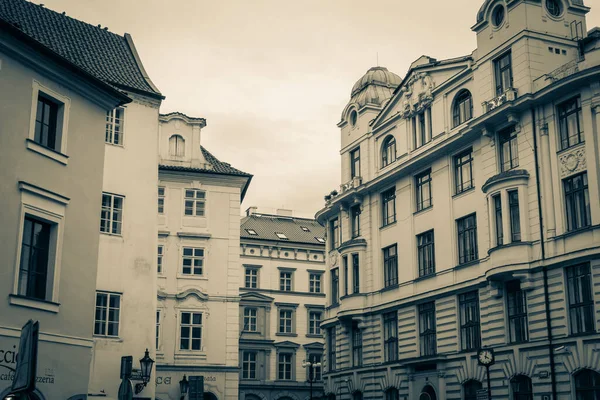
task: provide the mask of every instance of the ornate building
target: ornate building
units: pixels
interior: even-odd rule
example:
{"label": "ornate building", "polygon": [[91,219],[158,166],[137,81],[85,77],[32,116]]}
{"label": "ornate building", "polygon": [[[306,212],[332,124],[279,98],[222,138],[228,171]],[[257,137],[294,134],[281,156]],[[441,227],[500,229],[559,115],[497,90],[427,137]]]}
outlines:
{"label": "ornate building", "polygon": [[220,161],[201,145],[201,134],[206,122],[204,118],[196,118],[176,112],[160,115],[158,149],[158,203],[157,288],[158,306],[155,312],[157,357],[156,376],[156,399],[166,400],[179,399],[181,394],[179,383],[184,377],[204,376],[204,399],[235,400],[238,395],[239,288],[241,284],[239,246],[240,206],[252,176],[234,168],[229,164]]}
{"label": "ornate building", "polygon": [[[325,307],[325,288],[322,283],[325,270],[325,251],[324,228],[314,220],[294,217],[290,210],[278,210],[276,215],[259,213],[255,207],[250,207],[241,222],[240,233],[240,305],[239,337],[240,381],[240,400],[305,400],[311,395],[319,398],[323,394],[322,371],[323,337],[320,327]],[[312,369],[308,362],[316,364]]]}
{"label": "ornate building", "polygon": [[531,399],[569,399],[600,395],[600,296],[595,288],[600,284],[600,145],[597,138],[600,121],[600,29],[587,30],[585,16],[589,9],[581,0],[486,0],[477,14],[473,30],[477,36],[477,48],[471,55],[444,60],[423,56],[413,62],[403,80],[381,67],[371,69],[357,82],[338,125],[341,130],[342,186],[325,198],[326,206],[315,215],[327,228],[328,270],[324,278],[328,291],[326,315],[321,327],[326,332],[325,391],[331,399],[476,399],[478,391],[486,387],[486,369],[477,362],[478,349],[492,349],[496,361],[490,368],[492,398]]}

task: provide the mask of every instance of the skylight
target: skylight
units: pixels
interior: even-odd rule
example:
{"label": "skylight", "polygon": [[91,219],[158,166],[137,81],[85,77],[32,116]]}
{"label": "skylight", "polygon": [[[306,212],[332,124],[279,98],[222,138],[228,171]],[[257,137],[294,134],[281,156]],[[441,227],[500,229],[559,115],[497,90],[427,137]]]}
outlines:
{"label": "skylight", "polygon": [[256,236],[258,235],[256,231],[252,229],[246,229],[247,233],[251,235],[256,235]]}
{"label": "skylight", "polygon": [[301,229],[305,232],[310,232],[310,229],[304,226],[301,226]]}
{"label": "skylight", "polygon": [[321,243],[325,243],[325,239],[320,237],[315,237],[316,240]]}
{"label": "skylight", "polygon": [[284,234],[279,232],[275,232],[275,233],[278,237],[280,239],[289,240],[287,236]]}

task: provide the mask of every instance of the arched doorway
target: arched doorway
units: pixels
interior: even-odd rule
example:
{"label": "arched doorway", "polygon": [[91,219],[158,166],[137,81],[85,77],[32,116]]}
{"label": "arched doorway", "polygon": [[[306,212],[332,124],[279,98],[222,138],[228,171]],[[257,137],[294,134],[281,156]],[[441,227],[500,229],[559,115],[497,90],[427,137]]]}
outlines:
{"label": "arched doorway", "polygon": [[524,375],[517,375],[510,381],[513,399],[514,400],[533,400],[533,395],[532,382],[530,378]]}
{"label": "arched doorway", "polygon": [[426,385],[422,390],[420,396],[419,395],[419,400],[437,400],[437,396],[432,386],[428,385]]}
{"label": "arched doorway", "polygon": [[217,396],[210,392],[205,392],[204,395],[204,400],[218,400]]}
{"label": "arched doorway", "polygon": [[466,400],[477,400],[477,391],[481,389],[482,389],[482,383],[476,380],[469,380],[463,384],[463,399]]}
{"label": "arched doorway", "polygon": [[592,370],[588,369],[583,369],[574,375],[576,394],[576,400],[592,400],[600,398],[600,374]]}

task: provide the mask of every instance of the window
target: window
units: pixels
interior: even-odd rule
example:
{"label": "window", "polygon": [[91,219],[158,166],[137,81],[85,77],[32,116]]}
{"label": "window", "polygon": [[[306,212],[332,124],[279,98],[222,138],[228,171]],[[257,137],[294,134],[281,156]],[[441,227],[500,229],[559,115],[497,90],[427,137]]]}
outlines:
{"label": "window", "polygon": [[165,198],[165,187],[158,187],[158,214],[164,214]]}
{"label": "window", "polygon": [[453,112],[453,128],[454,128],[471,119],[472,118],[473,110],[472,98],[471,93],[467,90],[463,88],[457,95],[454,101]]}
{"label": "window", "polygon": [[459,264],[462,264],[473,261],[478,260],[477,235],[476,214],[472,214],[457,220],[458,254],[459,252]]}
{"label": "window", "polygon": [[35,120],[35,132],[34,141],[43,146],[55,150],[60,150],[60,143],[57,144],[57,122],[59,105],[39,92],[37,102],[37,110]]}
{"label": "window", "polygon": [[253,229],[245,229],[248,234],[254,236],[258,236],[258,233]]}
{"label": "window", "polygon": [[356,126],[358,115],[356,110],[352,110],[350,114],[350,122],[352,127]]}
{"label": "window", "polygon": [[325,239],[320,237],[315,237],[316,240],[320,243],[325,243]]}
{"label": "window", "polygon": [[[494,60],[494,68],[496,91],[496,96],[499,96],[509,89],[513,88],[513,82],[511,60],[511,53],[509,52]],[[495,9],[497,10],[501,9],[502,15],[502,21],[504,18],[504,8],[501,6]],[[496,11],[493,13],[496,14]]]}
{"label": "window", "polygon": [[522,375],[516,375],[510,382],[511,388],[513,396],[512,397],[513,400],[533,400],[532,383],[531,379],[529,377]]}
{"label": "window", "polygon": [[318,311],[309,311],[309,329],[308,333],[311,335],[321,335],[320,323],[321,323],[322,316],[322,312]]}
{"label": "window", "polygon": [[424,233],[417,236],[419,275],[421,277],[427,276],[435,273],[435,262],[434,239],[434,230],[429,231]]}
{"label": "window", "polygon": [[258,269],[254,268],[246,268],[245,271],[245,288],[258,288]]}
{"label": "window", "polygon": [[391,387],[393,388],[390,388],[385,391],[385,400],[399,400],[399,391],[397,388]]}
{"label": "window", "polygon": [[558,17],[562,14],[562,9],[561,4],[559,0],[546,0],[546,7],[550,15],[554,17]]}
{"label": "window", "polygon": [[112,194],[104,193],[102,195],[102,206],[101,215],[100,232],[112,234],[120,235],[122,230],[122,221],[124,197]]}
{"label": "window", "polygon": [[285,240],[289,240],[289,238],[283,233],[279,232],[275,232],[276,236],[280,239]]}
{"label": "window", "polygon": [[280,290],[283,291],[292,291],[292,272],[290,271],[280,271]]}
{"label": "window", "polygon": [[22,238],[19,274],[18,294],[22,296],[43,300],[47,300],[49,281],[49,264],[51,228],[51,224],[33,218],[25,215]]}
{"label": "window", "polygon": [[360,148],[356,148],[356,149],[350,152],[351,174],[351,178],[359,177],[361,176],[360,165]]}
{"label": "window", "polygon": [[392,163],[396,160],[396,145],[395,138],[390,135],[383,141],[382,150],[382,168]]}
{"label": "window", "polygon": [[163,260],[164,246],[162,245],[158,245],[157,248],[157,272],[158,274],[162,274],[163,272]]}
{"label": "window", "polygon": [[481,382],[474,380],[469,380],[463,384],[463,400],[477,400],[477,392],[483,388]]}
{"label": "window", "polygon": [[567,278],[569,306],[569,315],[571,331],[572,335],[593,332],[595,331],[594,308],[594,301],[592,287],[592,279],[589,264],[582,264],[567,268]]}
{"label": "window", "polygon": [[574,375],[576,394],[576,400],[594,400],[600,398],[600,374],[592,370],[588,369],[582,369]]}
{"label": "window", "polygon": [[310,232],[310,229],[308,227],[302,226],[301,227],[302,231],[306,232]]}
{"label": "window", "polygon": [[383,249],[384,271],[384,287],[392,286],[398,284],[398,279],[397,256],[397,245],[393,245]]}
{"label": "window", "polygon": [[252,351],[243,351],[242,368],[242,379],[257,379],[256,373],[257,361],[257,353]]}
{"label": "window", "polygon": [[349,272],[348,263],[348,257],[343,255],[342,260],[344,271],[344,295],[348,295],[349,294],[348,289]]}
{"label": "window", "polygon": [[179,135],[172,135],[169,140],[169,153],[171,156],[180,157],[184,157],[185,155],[185,141],[183,137]]}
{"label": "window", "polygon": [[309,276],[309,292],[312,293],[321,293],[321,274],[319,273],[310,273]]}
{"label": "window", "polygon": [[336,367],[336,327],[328,328],[328,350],[329,352],[328,357],[328,361],[329,371],[335,371]]}
{"label": "window", "polygon": [[519,199],[517,190],[508,191],[510,221],[511,235],[511,242],[520,242],[521,240],[520,218],[519,209]]}
{"label": "window", "polygon": [[358,391],[357,391],[352,394],[352,400],[363,400],[363,396],[362,392]]}
{"label": "window", "polygon": [[339,222],[338,218],[335,218],[330,221],[330,225],[331,243],[333,249],[335,249],[339,247],[340,241]]}
{"label": "window", "polygon": [[474,291],[459,295],[460,315],[461,345],[461,350],[477,350],[480,346],[480,328],[479,305],[478,291]]}
{"label": "window", "polygon": [[391,188],[381,193],[382,203],[382,226],[384,227],[395,222],[396,222],[395,194],[395,188]]}
{"label": "window", "polygon": [[505,10],[503,6],[501,5],[497,5],[499,6],[496,6],[492,13],[492,22],[495,27],[498,27],[503,23],[505,14]]}
{"label": "window", "polygon": [[578,144],[584,141],[581,123],[581,100],[579,96],[562,103],[558,107],[559,128],[560,138],[560,146],[562,150]]}
{"label": "window", "polygon": [[158,310],[156,312],[156,341],[155,346],[156,350],[159,350],[160,346],[160,330],[161,322],[161,312],[162,311]]}
{"label": "window", "polygon": [[245,308],[244,311],[244,322],[243,329],[244,331],[253,332],[257,332],[257,309],[255,308]]}
{"label": "window", "polygon": [[358,367],[362,366],[362,348],[363,350],[362,343],[363,339],[362,338],[362,330],[358,327],[358,323],[352,321],[352,330],[351,334],[352,346],[352,361],[354,367]]}
{"label": "window", "polygon": [[516,343],[528,341],[528,324],[527,309],[526,292],[521,289],[519,280],[510,281],[506,284],[507,298],[507,304],[509,323],[509,337],[511,343]]}
{"label": "window", "polygon": [[493,200],[495,213],[494,222],[496,233],[496,245],[499,246],[503,245],[503,227],[502,212],[501,195],[497,194],[492,197]]}
{"label": "window", "polygon": [[279,310],[279,328],[278,333],[290,334],[293,333],[293,323],[292,325],[293,317],[293,311],[291,310]]}
{"label": "window", "polygon": [[[315,366],[317,367],[310,368],[309,377],[314,381],[321,381],[322,379],[322,367],[320,366]],[[313,365],[318,363],[322,363],[322,358],[321,354],[317,354],[313,353],[308,356],[309,360]]]}
{"label": "window", "polygon": [[109,144],[118,145],[123,145],[123,127],[124,107],[118,107],[112,110],[107,111],[106,119],[106,123],[105,142]]}
{"label": "window", "polygon": [[199,248],[183,247],[182,266],[182,275],[203,276],[203,273],[204,248]]}
{"label": "window", "polygon": [[565,198],[567,230],[571,231],[586,227],[591,225],[590,201],[589,197],[587,172],[585,172],[580,174],[572,176],[563,180],[563,185],[565,194]]}
{"label": "window", "polygon": [[384,330],[384,361],[388,362],[391,361],[396,361],[398,358],[398,329],[397,312],[392,312],[390,313],[384,314],[383,318]]}
{"label": "window", "polygon": [[352,238],[356,238],[360,236],[360,218],[361,210],[359,205],[358,205],[351,208],[351,220]]}
{"label": "window", "polygon": [[292,380],[292,353],[278,353],[278,380]]}
{"label": "window", "polygon": [[353,283],[353,293],[360,293],[360,283],[359,254],[354,253],[356,254],[352,254],[352,261],[353,275],[352,279]]}
{"label": "window", "polygon": [[427,143],[431,140],[430,136],[431,128],[431,119],[430,117],[426,119],[426,115],[427,110],[424,110],[412,118],[413,138],[414,147],[415,149],[420,147]]}
{"label": "window", "polygon": [[202,344],[203,314],[195,312],[181,312],[180,327],[180,350],[189,350],[198,351],[202,350]]}
{"label": "window", "polygon": [[205,216],[205,209],[206,195],[205,191],[197,189],[185,189],[185,201],[184,214],[187,216]]}
{"label": "window", "polygon": [[335,305],[339,304],[339,270],[340,269],[336,268],[331,270],[331,305]]}
{"label": "window", "polygon": [[437,350],[436,328],[435,307],[435,302],[428,302],[418,306],[419,314],[420,349],[421,356],[432,356],[436,354]]}
{"label": "window", "polygon": [[461,193],[473,187],[472,160],[472,149],[469,149],[464,152],[454,157],[455,173],[456,194]]}
{"label": "window", "polygon": [[431,170],[428,170],[420,174],[415,177],[416,191],[416,207],[417,211],[423,210],[432,206],[431,179]]}
{"label": "window", "polygon": [[501,130],[498,134],[500,158],[500,167],[501,173],[512,169],[518,167],[519,163],[517,138],[517,134],[514,125]]}
{"label": "window", "polygon": [[119,333],[120,311],[121,295],[119,294],[103,292],[97,292],[96,295],[95,321],[94,330],[94,335],[116,337],[118,337]]}

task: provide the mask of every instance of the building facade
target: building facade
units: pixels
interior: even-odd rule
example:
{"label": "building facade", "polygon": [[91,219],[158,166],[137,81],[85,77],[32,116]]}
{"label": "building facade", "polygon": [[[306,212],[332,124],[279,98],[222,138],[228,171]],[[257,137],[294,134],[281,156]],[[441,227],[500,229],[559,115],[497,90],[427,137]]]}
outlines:
{"label": "building facade", "polygon": [[96,60],[91,56],[82,61],[80,52],[69,48],[72,42],[63,43],[56,38],[68,32],[69,26],[61,22],[61,15],[34,4],[19,0],[5,0],[0,3],[0,181],[3,205],[0,216],[3,228],[0,233],[3,261],[0,270],[0,291],[3,295],[0,307],[0,399],[9,396],[15,368],[21,329],[29,319],[38,321],[40,326],[36,386],[32,399],[87,399],[93,344],[93,320],[98,258],[100,213],[105,146],[103,140],[107,110],[130,103],[131,99],[105,82],[100,76],[91,73]]}
{"label": "building facade", "polygon": [[238,368],[240,259],[239,254],[240,239],[239,235],[240,205],[252,177],[219,160],[201,146],[201,131],[207,124],[203,118],[189,117],[180,113],[160,115],[159,138],[158,195],[157,293],[158,303],[155,313],[156,346],[157,350],[156,398],[162,400],[175,400],[181,397],[179,382],[184,378],[204,376],[204,399],[238,399]]}
{"label": "building facade", "polygon": [[470,55],[442,61],[425,56],[414,61],[403,80],[381,67],[373,68],[357,82],[340,121],[342,174],[340,190],[327,195],[325,207],[317,213],[317,220],[327,225],[328,270],[324,279],[328,290],[326,316],[321,327],[326,332],[325,391],[331,399],[473,399],[486,387],[486,369],[477,362],[479,349],[493,350],[496,361],[490,368],[492,398],[529,399],[584,399],[600,395],[599,326],[600,297],[595,289],[600,281],[600,192],[598,127],[600,107],[600,30],[587,30],[585,16],[589,9],[579,0],[508,1],[486,0],[477,14],[473,30],[477,36],[477,49]]}
{"label": "building facade", "polygon": [[[241,222],[240,231],[240,263],[238,267],[240,278],[239,328],[240,400],[303,400],[312,397],[320,397],[323,393],[322,371],[323,337],[320,326],[325,310],[325,289],[323,279],[325,271],[325,248],[324,229],[316,220],[293,217],[291,210],[279,210],[276,215],[258,213],[256,207],[250,207]],[[316,365],[312,368],[306,364],[310,362]]]}

